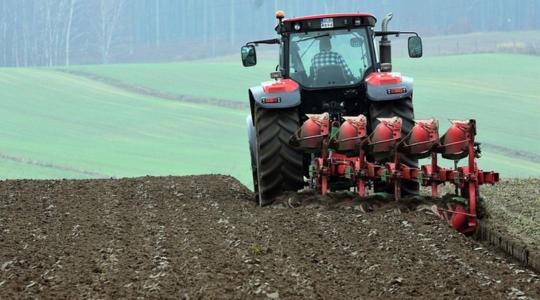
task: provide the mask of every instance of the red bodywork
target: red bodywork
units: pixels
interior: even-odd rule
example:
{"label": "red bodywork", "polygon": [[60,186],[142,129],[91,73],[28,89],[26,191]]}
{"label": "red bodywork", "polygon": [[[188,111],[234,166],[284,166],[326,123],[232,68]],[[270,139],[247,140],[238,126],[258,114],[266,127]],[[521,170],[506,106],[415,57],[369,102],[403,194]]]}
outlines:
{"label": "red bodywork", "polygon": [[300,137],[298,146],[305,150],[312,151],[316,151],[322,148],[322,144],[324,139],[329,133],[329,113],[325,113],[321,114],[308,115],[308,121],[307,119],[302,127],[301,126],[299,137]]}
{"label": "red bodywork", "polygon": [[393,150],[395,146],[401,137],[402,119],[395,117],[393,118],[382,118],[378,119],[380,122],[373,131],[369,138],[369,144],[371,147],[371,153],[388,153]]}
{"label": "red bodywork", "polygon": [[375,18],[375,16],[371,14],[367,13],[337,13],[333,14],[324,14],[308,16],[285,19],[284,22],[294,22],[310,20],[314,20],[326,18],[330,18],[351,17],[370,17]]}
{"label": "red bodywork", "polygon": [[361,146],[361,144],[367,135],[367,119],[364,115],[360,115],[356,117],[344,117],[345,120],[340,127],[337,135],[333,142],[334,143],[332,147],[339,152],[348,152],[353,151]]}
{"label": "red bodywork", "polygon": [[270,81],[262,83],[262,87],[265,93],[269,94],[276,93],[289,93],[294,91],[298,89],[299,87],[298,83],[291,79],[281,79],[274,81]]}
{"label": "red bodywork", "polygon": [[381,85],[387,85],[398,84],[402,82],[402,77],[400,73],[382,72],[374,72],[372,73],[366,77],[366,80],[369,84],[374,85],[380,86]]}
{"label": "red bodywork", "polygon": [[438,126],[438,121],[434,119],[430,119],[428,120],[415,120],[415,126],[411,130],[409,134],[403,141],[403,147],[409,153],[414,153],[416,157],[420,158],[424,158],[430,155],[430,152],[433,148],[439,141]]}
{"label": "red bodywork", "polygon": [[441,142],[444,146],[443,156],[447,156],[450,158],[451,156],[462,157],[467,156],[468,145],[467,141],[471,134],[469,131],[469,121],[464,121],[452,120],[452,125],[448,129],[445,135],[441,138]]}
{"label": "red bodywork", "polygon": [[[476,229],[476,205],[478,189],[481,184],[493,184],[499,181],[499,174],[492,171],[486,172],[478,169],[476,162],[477,151],[475,147],[476,124],[474,120],[454,121],[443,137],[439,139],[438,128],[438,121],[434,119],[416,121],[415,125],[407,136],[401,136],[402,119],[398,118],[383,118],[370,135],[367,135],[367,122],[365,116],[345,117],[342,123],[330,120],[328,113],[318,115],[311,115],[294,137],[296,146],[311,150],[320,149],[320,154],[313,158],[311,175],[317,189],[322,194],[327,194],[329,178],[341,177],[350,179],[361,198],[366,196],[366,182],[386,182],[394,185],[394,198],[399,201],[401,194],[400,187],[402,181],[412,181],[431,187],[432,197],[438,197],[437,185],[451,183],[463,191],[461,196],[466,196],[466,204],[455,203],[445,208],[436,208],[435,211],[440,218],[447,220],[451,227],[468,235]],[[463,158],[467,157],[467,165],[453,169],[440,167],[437,163],[438,153],[458,156]],[[412,168],[400,162],[400,156],[403,152],[420,158],[431,156],[431,163],[417,168]],[[382,164],[366,160],[366,153],[384,153],[388,162]]]}

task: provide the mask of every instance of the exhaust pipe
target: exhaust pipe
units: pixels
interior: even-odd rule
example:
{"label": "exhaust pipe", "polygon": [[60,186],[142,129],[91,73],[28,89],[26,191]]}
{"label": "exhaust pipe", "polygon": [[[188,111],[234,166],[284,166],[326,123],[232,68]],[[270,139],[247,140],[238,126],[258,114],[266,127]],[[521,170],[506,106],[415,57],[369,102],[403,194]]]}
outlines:
{"label": "exhaust pipe", "polygon": [[384,32],[388,31],[388,25],[389,21],[393,18],[393,13],[388,13],[384,18],[382,22],[382,31]]}
{"label": "exhaust pipe", "polygon": [[[382,35],[380,42],[379,41],[381,71],[388,72],[392,71],[391,58],[391,41],[389,40],[387,35]],[[388,24],[393,17],[393,13],[388,13],[384,18],[382,22],[382,31],[383,33],[388,31]]]}

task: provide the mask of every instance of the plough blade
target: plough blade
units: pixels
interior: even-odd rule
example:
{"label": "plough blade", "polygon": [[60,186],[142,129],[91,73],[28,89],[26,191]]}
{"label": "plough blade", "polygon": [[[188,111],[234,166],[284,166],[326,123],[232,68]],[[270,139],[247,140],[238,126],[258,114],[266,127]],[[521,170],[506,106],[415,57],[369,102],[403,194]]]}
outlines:
{"label": "plough blade", "polygon": [[329,133],[329,126],[330,118],[328,113],[321,114],[307,114],[308,119],[301,127],[291,138],[288,143],[293,146],[301,149],[307,152],[315,152],[320,151],[323,147],[322,143],[327,137]]}
{"label": "plough blade", "polygon": [[336,151],[340,153],[347,153],[358,152],[364,145],[365,141],[367,137],[367,119],[364,115],[360,115],[355,117],[343,117],[344,121],[339,128],[337,134],[333,136],[330,140],[330,144],[332,148]]}
{"label": "plough blade", "polygon": [[392,118],[380,118],[378,119],[380,123],[377,125],[368,139],[369,151],[378,157],[390,156],[393,151],[394,151],[397,144],[401,138],[401,134],[402,122],[401,118],[396,117]]}
{"label": "plough blade", "polygon": [[437,152],[441,153],[443,158],[454,160],[458,160],[467,157],[468,153],[468,144],[469,140],[473,139],[476,134],[476,127],[475,120],[467,120],[463,121],[457,120],[449,120],[452,124],[447,130],[445,134],[441,137],[440,142],[439,148]]}
{"label": "plough blade", "polygon": [[415,120],[415,124],[408,135],[403,139],[401,148],[404,150],[402,151],[415,156],[413,157],[420,158],[425,158],[430,156],[432,151],[434,147],[438,145],[439,141],[438,126],[438,121],[432,118],[433,119],[421,120]]}

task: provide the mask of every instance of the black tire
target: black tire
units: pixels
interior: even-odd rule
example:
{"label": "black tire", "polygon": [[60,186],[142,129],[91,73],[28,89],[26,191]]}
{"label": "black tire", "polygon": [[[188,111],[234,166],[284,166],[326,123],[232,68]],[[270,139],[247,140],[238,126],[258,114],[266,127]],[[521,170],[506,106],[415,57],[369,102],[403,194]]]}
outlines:
{"label": "black tire", "polygon": [[[370,125],[372,132],[379,123],[378,118],[400,117],[402,120],[402,137],[407,135],[414,125],[414,111],[411,97],[403,100],[391,101],[372,102],[369,109],[370,113]],[[403,182],[401,186],[402,196],[411,196],[418,195],[419,191],[419,184],[415,182]],[[401,155],[400,160],[409,167],[418,168],[418,159],[405,155]],[[393,188],[388,186],[381,187],[376,184],[376,191],[385,191],[393,194]]]}
{"label": "black tire", "polygon": [[297,108],[285,109],[273,109],[255,108],[256,147],[258,200],[260,206],[271,204],[275,198],[285,191],[297,191],[303,187],[303,154],[289,145],[289,140],[299,127],[299,116]]}

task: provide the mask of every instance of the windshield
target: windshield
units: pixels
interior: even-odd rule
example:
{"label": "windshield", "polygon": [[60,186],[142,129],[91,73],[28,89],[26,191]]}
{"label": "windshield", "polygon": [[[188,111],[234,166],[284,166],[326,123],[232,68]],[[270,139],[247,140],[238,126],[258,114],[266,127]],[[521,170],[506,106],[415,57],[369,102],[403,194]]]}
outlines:
{"label": "windshield", "polygon": [[312,88],[320,87],[351,85],[358,83],[363,77],[367,69],[372,65],[371,55],[369,49],[367,30],[366,28],[356,28],[351,30],[346,29],[331,31],[322,31],[291,34],[290,51],[290,77],[303,86]]}

